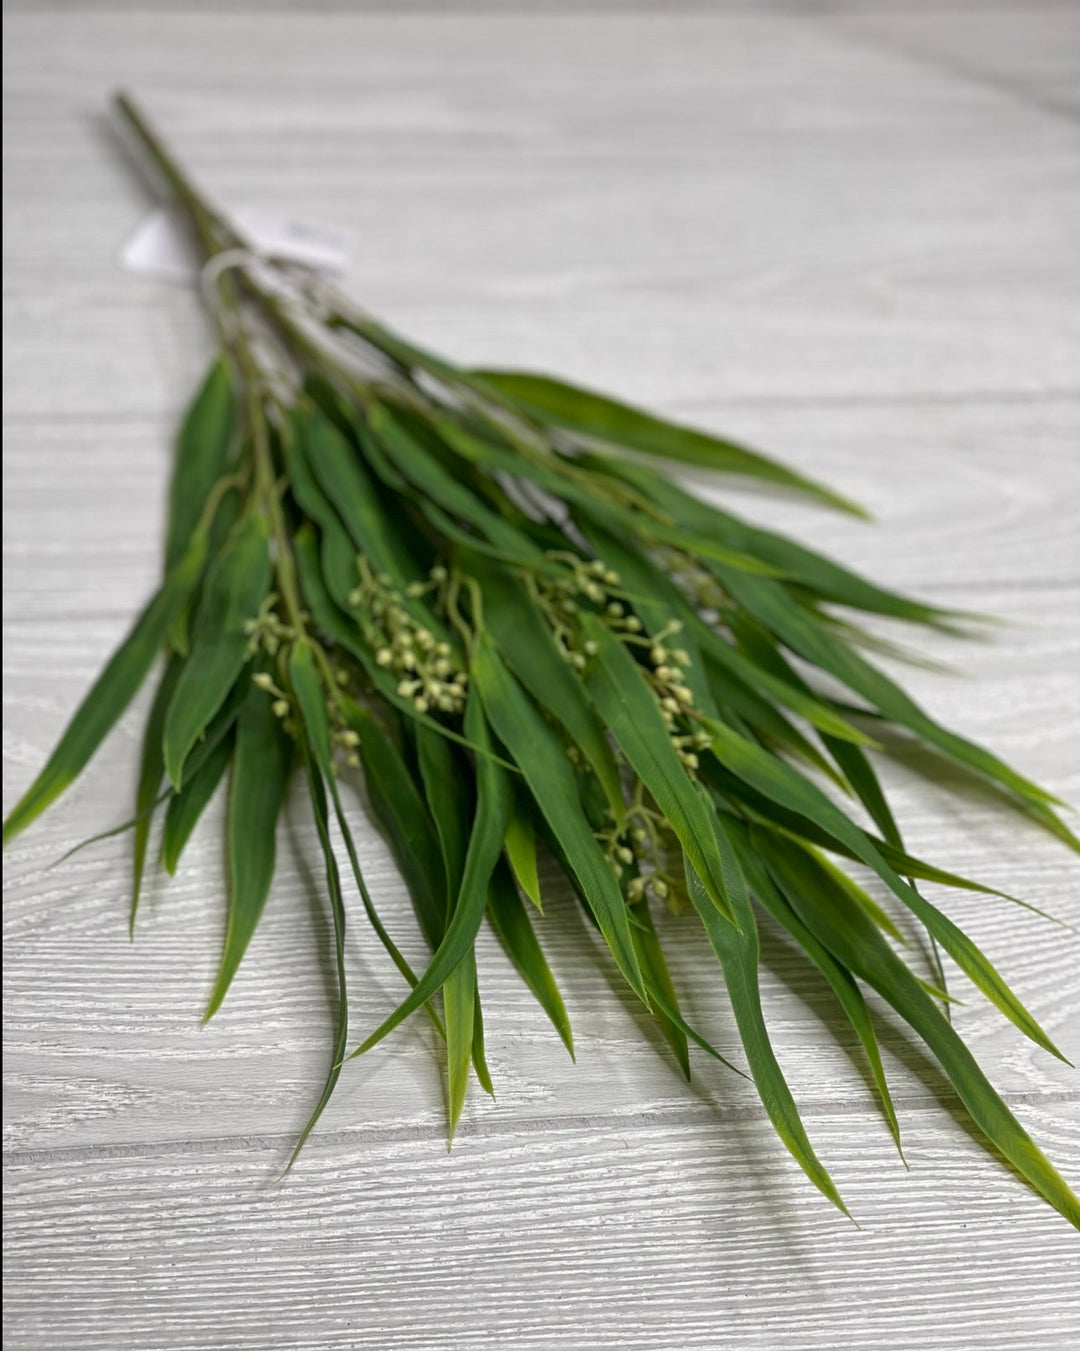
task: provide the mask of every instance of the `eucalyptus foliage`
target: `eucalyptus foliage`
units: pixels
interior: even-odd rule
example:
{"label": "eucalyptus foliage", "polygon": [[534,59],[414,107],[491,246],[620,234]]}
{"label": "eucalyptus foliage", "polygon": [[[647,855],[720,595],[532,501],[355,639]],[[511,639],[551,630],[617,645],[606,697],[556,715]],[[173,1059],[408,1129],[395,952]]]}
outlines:
{"label": "eucalyptus foliage", "polygon": [[[683,911],[715,958],[754,1083],[776,1131],[812,1182],[841,1210],[844,1204],[812,1146],[771,1045],[759,989],[760,917],[779,927],[819,971],[862,1047],[883,1115],[899,1146],[900,1134],[864,989],[874,990],[929,1047],[988,1142],[1075,1226],[1079,1202],[991,1086],[944,1013],[945,991],[916,974],[897,951],[902,936],[882,905],[843,869],[861,864],[1006,1017],[1051,1055],[1060,1053],[981,950],[927,898],[925,885],[993,891],[908,855],[869,755],[880,729],[897,728],[995,786],[1018,810],[1080,849],[1046,793],[987,751],[941,726],[865,656],[850,610],[948,629],[963,617],[886,590],[789,539],[693,498],[662,473],[664,464],[700,466],[795,491],[837,510],[858,511],[831,491],[748,449],[544,375],[461,369],[395,335],[308,273],[253,257],[229,222],[200,195],[129,101],[118,106],[185,209],[202,248],[222,345],[179,433],[162,583],[4,827],[5,841],[28,824],[75,779],[144,682],[157,670],[134,801],[133,926],[155,812],[164,812],[162,859],[170,873],[214,790],[227,782],[228,918],[220,969],[205,1016],[220,1008],[263,911],[274,875],[275,830],[292,772],[303,773],[325,865],[339,986],[328,1081],[300,1142],[316,1123],[349,1054],[344,934],[354,886],[368,922],[403,981],[401,1004],[351,1052],[358,1056],[422,1010],[445,1042],[451,1136],[473,1071],[490,1092],[473,944],[485,917],[572,1055],[568,1014],[542,948],[538,847],[555,857],[620,975],[690,1077],[690,1045],[723,1059],[682,1014],[653,914],[660,905]],[[362,772],[370,808],[398,863],[431,959],[416,973],[375,910],[338,788],[339,776]],[[346,846],[342,861],[331,844],[333,821]]]}

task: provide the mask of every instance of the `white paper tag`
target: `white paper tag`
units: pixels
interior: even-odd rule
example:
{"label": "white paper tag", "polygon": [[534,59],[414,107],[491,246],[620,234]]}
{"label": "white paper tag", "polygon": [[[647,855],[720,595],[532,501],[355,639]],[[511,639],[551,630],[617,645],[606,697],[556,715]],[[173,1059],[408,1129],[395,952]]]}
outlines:
{"label": "white paper tag", "polygon": [[[236,229],[257,255],[305,266],[326,274],[339,274],[347,270],[355,250],[356,238],[352,232],[336,225],[288,217],[257,208],[241,208],[231,217]],[[118,260],[124,269],[139,275],[188,284],[196,280],[200,270],[200,262],[193,242],[179,214],[172,209],[160,207],[150,211],[119,251]]]}
{"label": "white paper tag", "polygon": [[143,219],[135,231],[119,250],[118,262],[126,270],[136,274],[179,283],[189,284],[197,279],[199,272],[199,261],[194,243],[177,214],[166,208],[154,208]]}

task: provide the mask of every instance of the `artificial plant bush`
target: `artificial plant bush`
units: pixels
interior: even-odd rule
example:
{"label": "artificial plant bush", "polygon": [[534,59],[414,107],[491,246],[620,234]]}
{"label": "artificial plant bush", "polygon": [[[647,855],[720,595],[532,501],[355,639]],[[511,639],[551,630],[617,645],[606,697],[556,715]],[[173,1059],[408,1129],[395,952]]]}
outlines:
{"label": "artificial plant bush", "polygon": [[[897,728],[997,787],[1015,807],[1077,848],[1051,797],[987,751],[940,726],[862,653],[850,610],[948,629],[963,617],[885,590],[788,539],[693,498],[656,467],[665,460],[745,476],[851,511],[848,501],[757,453],[543,375],[460,369],[393,334],[308,273],[253,257],[228,221],[200,195],[130,102],[118,106],[185,209],[204,254],[222,348],[183,423],[172,485],[163,582],[4,826],[5,840],[30,823],[77,776],[142,684],[157,671],[134,800],[133,927],[155,813],[163,814],[162,859],[170,872],[218,784],[228,780],[228,914],[224,951],[206,1016],[218,1010],[258,923],[273,880],[275,828],[293,771],[304,775],[323,857],[337,953],[337,1024],[327,1081],[297,1150],[324,1108],[349,1053],[344,937],[350,888],[403,981],[402,1003],[351,1052],[364,1053],[413,1013],[425,1012],[445,1042],[450,1134],[460,1115],[471,1070],[489,1091],[473,944],[485,917],[572,1054],[570,1021],[539,941],[538,845],[553,853],[621,975],[690,1077],[690,1045],[722,1058],[682,1015],[653,917],[658,905],[682,910],[716,960],[754,1082],[776,1131],[814,1184],[841,1209],[844,1204],[812,1147],[769,1041],[759,990],[759,916],[780,927],[822,974],[863,1048],[889,1130],[901,1140],[864,986],[876,991],[931,1049],[984,1137],[1064,1216],[1080,1227],[1078,1200],[991,1086],[943,1011],[944,990],[917,975],[896,951],[901,935],[884,906],[844,870],[862,864],[1003,1014],[1050,1054],[1060,1054],[979,948],[926,897],[924,884],[992,891],[908,855],[872,764],[879,728]],[[432,958],[424,971],[413,971],[376,912],[338,790],[338,775],[356,772],[396,859]],[[330,836],[335,819],[345,846],[346,884]]]}

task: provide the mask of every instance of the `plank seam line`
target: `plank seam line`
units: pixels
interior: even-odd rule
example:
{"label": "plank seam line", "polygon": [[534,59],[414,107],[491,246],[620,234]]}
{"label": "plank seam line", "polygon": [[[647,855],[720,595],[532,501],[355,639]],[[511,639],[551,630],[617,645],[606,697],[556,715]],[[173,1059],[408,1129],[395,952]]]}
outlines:
{"label": "plank seam line", "polygon": [[[929,48],[923,43],[869,30],[847,28],[845,21],[851,14],[851,10],[835,9],[821,15],[828,31],[856,46],[873,49],[880,54],[899,56],[933,71],[984,91],[998,95],[1035,113],[1074,126],[1080,121],[1080,111],[1069,103],[1046,94],[1038,87],[1019,77],[1011,77],[974,68],[955,56]],[[1016,12],[1007,7],[1000,12],[1008,14]],[[973,9],[970,14],[976,18],[981,10]]]}
{"label": "plank seam line", "polygon": [[[904,589],[929,599],[938,594],[1000,595],[1017,593],[1028,594],[1059,594],[1080,588],[1080,573],[1075,577],[1020,578],[1001,580],[961,580],[905,585]],[[48,612],[44,614],[8,614],[3,617],[3,630],[31,627],[40,629],[75,624],[106,624],[131,623],[137,600],[129,608]],[[906,629],[895,628],[894,632],[916,633],[917,629],[910,626]],[[151,582],[147,588],[147,595],[151,589]]]}
{"label": "plank seam line", "polygon": [[[764,1108],[749,1105],[744,1107],[693,1107],[625,1114],[592,1113],[553,1117],[535,1117],[461,1123],[455,1138],[461,1144],[480,1139],[501,1139],[508,1143],[519,1137],[568,1134],[581,1130],[626,1131],[645,1130],[661,1126],[726,1125],[768,1121]],[[294,1140],[294,1132],[278,1132],[139,1143],[131,1142],[3,1151],[4,1166],[92,1161],[96,1159],[165,1158],[187,1154],[212,1155],[241,1151],[288,1151]],[[445,1128],[440,1119],[439,1124],[338,1128],[313,1136],[307,1147],[333,1147],[430,1142],[445,1146]],[[810,1118],[866,1116],[868,1122],[881,1123],[867,1102],[801,1101],[800,1114]],[[969,1120],[959,1104],[946,1106],[930,1094],[907,1099],[895,1098],[897,1109],[910,1115],[946,1111],[957,1125]],[[1080,1090],[1061,1089],[1044,1092],[1034,1091],[1002,1094],[1010,1106],[1080,1103]]]}
{"label": "plank seam line", "polygon": [[[1061,386],[1042,389],[979,389],[950,391],[928,390],[899,393],[847,392],[813,394],[785,393],[705,394],[670,400],[671,408],[689,411],[704,408],[839,408],[959,407],[993,405],[1032,405],[1080,402],[1080,388]],[[162,428],[172,431],[183,410],[137,409],[103,412],[95,410],[63,412],[4,412],[2,425],[14,431],[26,427],[41,428],[143,426],[155,430]]]}

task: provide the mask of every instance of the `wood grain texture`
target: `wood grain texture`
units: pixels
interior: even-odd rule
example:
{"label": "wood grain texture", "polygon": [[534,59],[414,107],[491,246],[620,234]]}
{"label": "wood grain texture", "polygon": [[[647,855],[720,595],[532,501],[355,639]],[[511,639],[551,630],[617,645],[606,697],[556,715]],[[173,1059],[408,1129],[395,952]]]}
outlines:
{"label": "wood grain texture", "polygon": [[[203,1351],[255,1347],[281,1351],[333,1348],[540,1348],[547,1351],[834,1347],[851,1349],[1050,1348],[1076,1329],[1077,1246],[1065,1225],[1047,1230],[1018,1188],[947,1119],[921,1120],[907,1175],[881,1139],[869,1146],[853,1134],[851,1117],[839,1109],[812,1124],[866,1230],[858,1231],[765,1161],[758,1123],[623,1123],[605,1118],[555,1131],[526,1126],[460,1142],[448,1157],[439,1141],[338,1135],[316,1141],[301,1170],[281,1189],[268,1185],[266,1154],[257,1141],[27,1160],[9,1170],[9,1284],[10,1351],[60,1345]],[[1079,1134],[1053,1110],[1035,1110],[1031,1122],[1060,1153],[1080,1146]],[[889,1177],[891,1197],[878,1190],[881,1175]]]}
{"label": "wood grain texture", "polygon": [[[1073,72],[1071,6],[820,4],[820,15],[731,4],[696,12],[434,14],[298,13],[271,3],[180,14],[142,1],[115,15],[74,3],[8,15],[5,54],[4,804],[15,800],[155,577],[171,429],[210,348],[195,296],[118,274],[112,257],[147,201],[100,113],[118,81],[138,89],[200,175],[226,202],[289,206],[355,227],[362,244],[348,287],[401,329],[467,360],[562,370],[752,441],[865,501],[881,518],[875,528],[698,478],[694,485],[899,587],[1015,621],[988,645],[917,636],[919,649],[965,668],[967,679],[905,669],[902,679],[930,710],[1072,801],[1080,801],[1080,300],[1078,131],[1060,111]],[[571,900],[553,881],[541,934],[574,1020],[579,1064],[572,1065],[489,933],[479,947],[496,1102],[471,1093],[453,1155],[445,1155],[439,1058],[419,1021],[351,1067],[298,1169],[281,1188],[272,1182],[317,1091],[330,1045],[328,918],[311,880],[318,862],[300,801],[290,808],[271,905],[227,1003],[207,1029],[198,1025],[223,933],[219,802],[193,838],[176,880],[151,882],[135,945],[125,940],[128,842],[116,838],[52,867],[63,850],[122,816],[146,701],[138,703],[63,805],[18,841],[5,859],[5,1347],[144,1351],[323,1348],[724,1348],[1040,1348],[1080,1342],[1077,1236],[971,1140],[937,1069],[884,1017],[884,1049],[913,1171],[905,1175],[829,997],[776,933],[766,933],[765,998],[780,1060],[862,1232],[829,1211],[775,1140],[747,1083],[705,1062],[688,1089],[592,948]],[[925,756],[884,767],[912,849],[1080,923],[1078,868],[1058,845]],[[1072,1060],[1080,1056],[1079,940],[1004,902],[932,892],[995,960]],[[1080,1186],[1080,1091],[1075,1072],[1037,1051],[957,978],[957,1024],[1015,1111]],[[731,1019],[692,929],[663,921],[685,1006],[723,1050],[739,1055]],[[355,1036],[377,1023],[401,991],[358,920],[348,941]],[[422,956],[389,853],[350,798],[372,891],[408,952]]]}
{"label": "wood grain texture", "polygon": [[[689,400],[671,403],[673,415],[760,446],[864,503],[879,519],[873,526],[729,481],[684,475],[685,482],[754,522],[787,532],[884,582],[952,604],[951,590],[982,585],[1004,588],[1074,585],[1080,581],[1080,476],[1076,467],[1080,430],[1080,392],[1075,396],[1019,400],[1003,396],[951,403],[892,400],[879,404],[762,405]],[[5,452],[3,614],[13,622],[84,617],[128,618],[155,584],[162,546],[163,512],[178,412],[167,419],[14,418],[9,421]],[[118,533],[112,512],[122,478],[127,527]]]}

